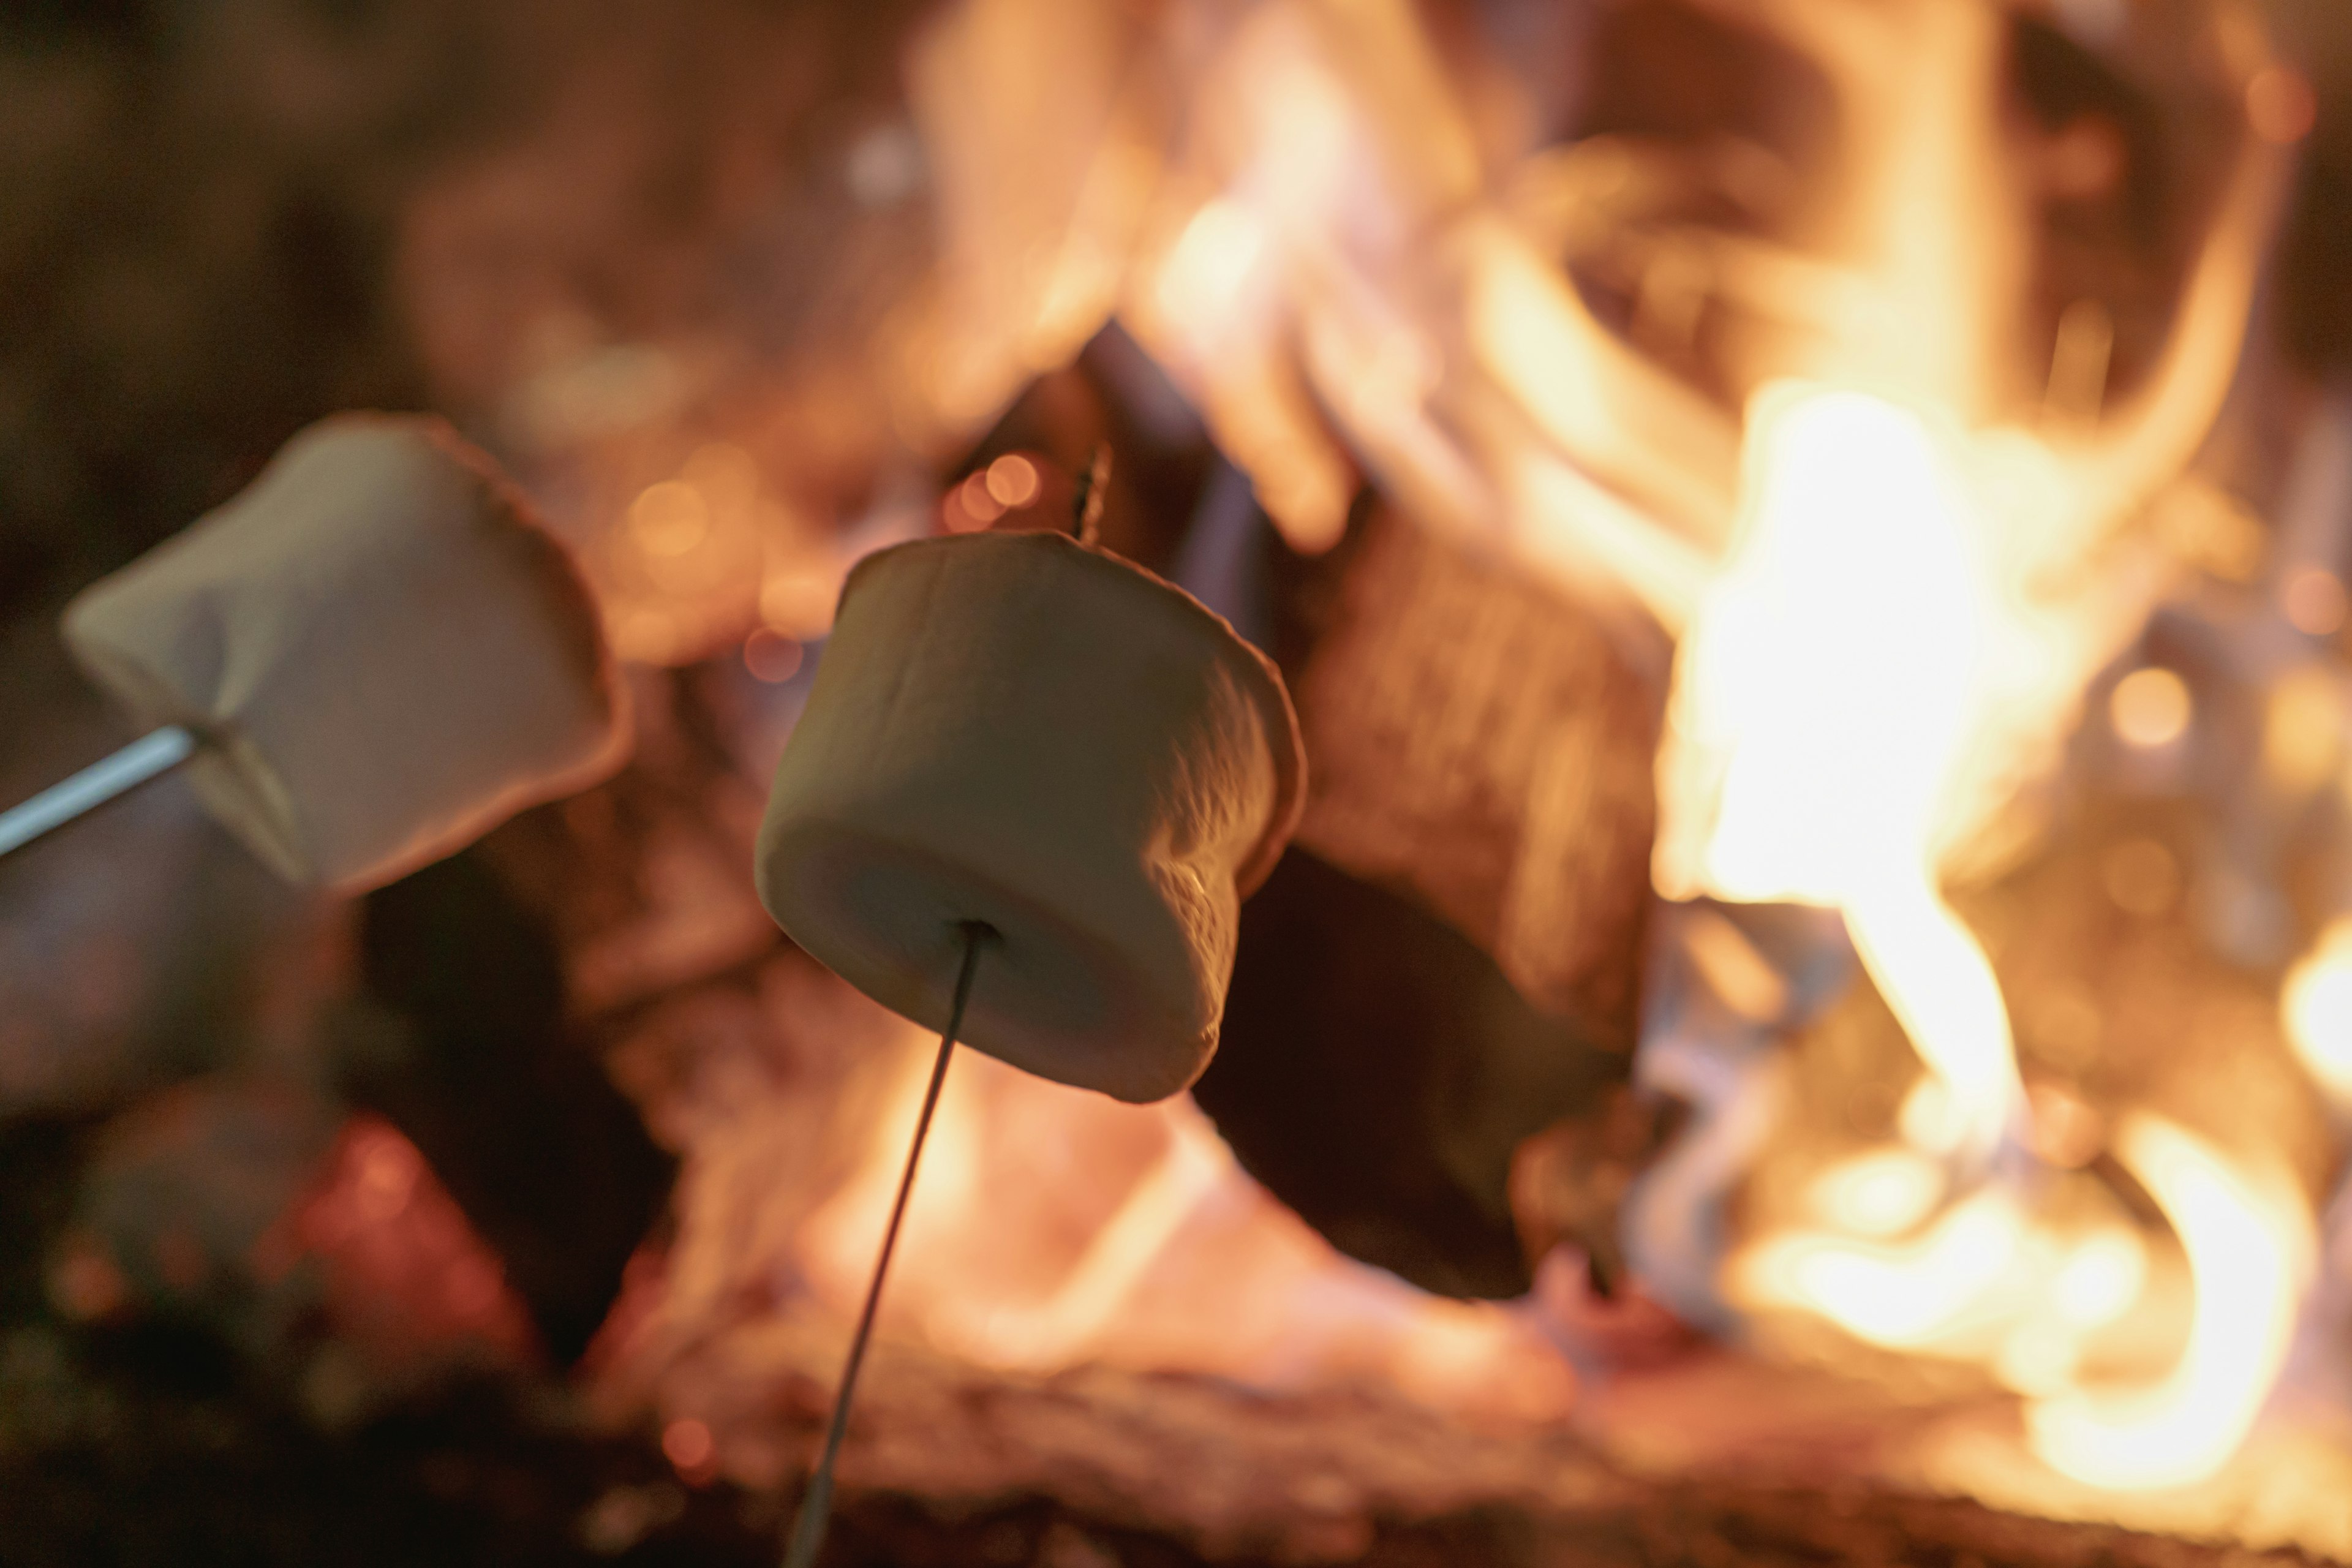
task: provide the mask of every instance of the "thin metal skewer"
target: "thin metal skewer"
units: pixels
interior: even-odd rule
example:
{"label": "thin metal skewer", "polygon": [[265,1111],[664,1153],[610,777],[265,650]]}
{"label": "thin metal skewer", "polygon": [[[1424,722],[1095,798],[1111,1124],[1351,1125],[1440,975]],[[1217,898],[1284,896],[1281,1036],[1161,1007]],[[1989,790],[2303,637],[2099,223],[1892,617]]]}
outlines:
{"label": "thin metal skewer", "polygon": [[1080,476],[1073,500],[1073,534],[1082,543],[1093,545],[1097,542],[1100,523],[1107,500],[1112,453],[1107,442],[1096,447],[1087,470]]}
{"label": "thin metal skewer", "polygon": [[199,744],[196,735],[185,728],[171,724],[159,729],[0,815],[0,857],[9,853],[101,805],[183,764],[194,753]]}
{"label": "thin metal skewer", "polygon": [[950,1014],[931,1072],[898,1188],[844,1368],[824,1443],[800,1509],[783,1563],[785,1568],[813,1568],[828,1524],[836,1458],[845,1438],[852,1397],[877,1315],[879,1300],[908,1204],[919,1163],[964,1016],[981,948],[993,931],[985,922],[969,921],[962,926],[965,944]]}

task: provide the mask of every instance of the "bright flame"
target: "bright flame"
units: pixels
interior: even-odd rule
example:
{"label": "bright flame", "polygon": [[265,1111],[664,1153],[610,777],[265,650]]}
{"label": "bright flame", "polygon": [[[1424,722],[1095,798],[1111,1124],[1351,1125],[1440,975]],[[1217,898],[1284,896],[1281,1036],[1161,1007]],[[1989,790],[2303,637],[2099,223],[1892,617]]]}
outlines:
{"label": "bright flame", "polygon": [[1895,1237],[1911,1229],[1928,1215],[1946,1194],[1946,1176],[1939,1163],[1908,1148],[1885,1148],[1859,1155],[1827,1170],[1810,1186],[1810,1205],[1822,1222],[1858,1237]]}
{"label": "bright flame", "polygon": [[2290,1179],[2235,1164],[2207,1142],[2168,1121],[2150,1115],[2129,1119],[2118,1131],[2115,1152],[2155,1199],[2179,1237],[2195,1287],[2196,1308],[2186,1348],[2171,1374],[2143,1389],[2078,1391],[2040,1403],[2028,1413],[2033,1449],[2053,1467],[2079,1480],[2114,1489],[2148,1489],[2197,1480],[2217,1470],[2236,1451],[2266,1400],[2289,1350],[2298,1308],[2315,1260],[2312,1215]]}
{"label": "bright flame", "polygon": [[2158,665],[2134,670],[2116,684],[2109,701],[2110,717],[2116,734],[2128,745],[2144,750],[2158,750],[2179,739],[2187,731],[2192,713],[2191,699],[2185,682],[2176,673]]}
{"label": "bright flame", "polygon": [[[1042,1373],[1089,1362],[1201,1371],[1277,1387],[1373,1375],[1432,1405],[1528,1418],[1558,1415],[1572,1395],[1572,1376],[1532,1329],[1502,1307],[1433,1300],[1383,1273],[1343,1259],[1251,1183],[1189,1099],[1133,1107],[1029,1076],[969,1050],[958,1055],[940,1104],[884,1310],[885,1323],[981,1364]],[[795,1249],[821,1292],[845,1315],[856,1310],[928,1067],[928,1052],[908,1052],[849,1183],[806,1219]]]}
{"label": "bright flame", "polygon": [[1244,291],[1268,250],[1267,236],[1257,221],[1237,202],[1221,199],[1209,202],[1192,217],[1162,265],[1158,282],[1157,304],[1171,322],[1189,323],[1194,331],[1228,331],[1244,326]]}
{"label": "bright flame", "polygon": [[2340,918],[2327,926],[2309,953],[2292,968],[2283,988],[2282,1011],[2290,1044],[2303,1065],[2339,1110],[2352,1110],[2352,919]]}
{"label": "bright flame", "polygon": [[1943,1091],[1936,1151],[1987,1159],[2022,1108],[2006,1012],[1988,960],[1937,889],[1937,853],[1949,835],[1962,749],[1985,729],[1991,641],[2004,631],[1997,586],[1954,446],[1918,417],[1873,397],[1814,386],[1782,384],[1759,395],[1749,418],[1751,458],[1746,505],[1730,552],[1682,644],[1660,780],[1666,821],[1657,850],[1657,883],[1670,896],[1810,902],[1843,910],[1862,956]]}
{"label": "bright flame", "polygon": [[1923,1236],[1904,1245],[1871,1246],[1830,1237],[1790,1235],[1756,1248],[1740,1260],[1747,1293],[1759,1300],[1809,1306],[1862,1340],[1883,1347],[1915,1350],[1931,1348],[1951,1331],[1956,1318],[1990,1292],[2011,1266],[2021,1227],[2015,1205],[2000,1194],[1986,1192],[1947,1210]]}
{"label": "bright flame", "polygon": [[[1942,894],[1944,868],[1994,816],[2032,756],[2070,721],[2102,641],[2036,584],[2030,508],[2017,508],[2021,437],[1970,437],[1883,399],[1831,387],[1783,383],[1754,401],[1742,508],[1730,549],[1682,639],[1660,776],[1663,814],[1655,879],[1669,895],[1815,903],[1841,910],[1859,955],[1928,1070],[1901,1108],[1901,1145],[1865,1152],[1818,1177],[1809,1194],[1815,1225],[1761,1236],[1733,1257],[1724,1282],[1737,1303],[1812,1313],[1874,1346],[1975,1362],[2031,1398],[2033,1450],[2061,1472],[2105,1487],[2162,1485],[2210,1473],[2236,1450],[2279,1371],[2307,1267],[2312,1222],[2288,1187],[2259,1180],[2187,1132],[2148,1117],[2126,1123],[2116,1148],[2164,1208],[2189,1255],[2197,1306],[2188,1349],[2168,1379],[2128,1394],[2086,1388],[2081,1373],[2094,1335],[2136,1304],[2147,1272],[2138,1237],[2112,1225],[2066,1235],[2034,1216],[2029,1117],[2004,999],[1987,954]],[[2188,728],[2188,689],[2172,672],[2146,668],[2121,682],[2111,708],[2118,732],[2136,745],[2162,745]],[[2335,1005],[2333,980],[2311,978],[2298,993],[2314,1016]]]}

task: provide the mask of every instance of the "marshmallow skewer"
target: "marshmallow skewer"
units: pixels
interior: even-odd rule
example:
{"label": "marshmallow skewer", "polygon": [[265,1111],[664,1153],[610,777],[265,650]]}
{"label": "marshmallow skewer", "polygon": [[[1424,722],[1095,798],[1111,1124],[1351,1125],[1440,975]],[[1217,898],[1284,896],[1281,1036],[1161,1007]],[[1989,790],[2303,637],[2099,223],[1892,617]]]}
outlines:
{"label": "marshmallow skewer", "polygon": [[619,766],[626,747],[625,701],[593,601],[575,564],[491,462],[436,418],[341,415],[302,431],[232,500],[75,598],[62,617],[64,642],[83,670],[151,734],[0,818],[0,854],[169,769],[186,763],[197,798],[235,837],[288,880],[353,893],[382,885],[459,848],[520,809],[593,785]]}
{"label": "marshmallow skewer", "polygon": [[137,787],[173,771],[193,757],[200,742],[187,728],[166,724],[0,815],[0,856],[5,856]]}
{"label": "marshmallow skewer", "polygon": [[877,1003],[932,1029],[943,1021],[960,923],[984,921],[1001,939],[965,1020],[966,1043],[1026,1071],[1141,1104],[1187,1088],[1213,1053],[1237,938],[1239,903],[1272,870],[1303,805],[1305,761],[1289,700],[1273,665],[1198,601],[1129,563],[1058,532],[967,533],[917,541],[869,555],[850,574],[816,680],[779,764],[758,847],[756,879],[763,904],[799,946]]}
{"label": "marshmallow skewer", "polygon": [[951,1009],[930,1074],[903,1171],[841,1377],[821,1455],[803,1500],[784,1561],[784,1568],[813,1568],[828,1526],[835,1465],[845,1437],[852,1398],[877,1315],[879,1300],[970,994],[981,949],[994,933],[982,922],[969,922],[962,931],[964,947]]}
{"label": "marshmallow skewer", "polygon": [[[1196,600],[1094,544],[1109,463],[1099,449],[1075,498],[1076,534],[974,534],[916,542],[868,557],[849,577],[815,686],[780,762],[758,847],[756,878],[764,905],[803,948],[882,1005],[925,1025],[946,1017],[938,1058],[819,1458],[785,1559],[785,1568],[810,1568],[822,1543],[848,1409],[930,1119],[958,1040],[1030,1072],[1136,1102],[1161,1099],[1189,1085],[1213,1054],[1233,960],[1238,906],[1280,856],[1304,801],[1305,761],[1289,699],[1274,667]],[[940,984],[950,952],[961,950],[950,1003]],[[993,950],[985,980],[974,990],[982,944]]]}

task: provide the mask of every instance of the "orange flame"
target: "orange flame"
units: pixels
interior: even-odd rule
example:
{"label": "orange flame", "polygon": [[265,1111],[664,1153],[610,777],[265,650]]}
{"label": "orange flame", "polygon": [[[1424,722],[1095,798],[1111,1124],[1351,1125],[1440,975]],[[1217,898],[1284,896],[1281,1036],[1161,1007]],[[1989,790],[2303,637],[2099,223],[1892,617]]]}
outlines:
{"label": "orange flame", "polygon": [[2186,1251],[2196,1293],[2195,1315],[2185,1351],[2171,1373],[2153,1385],[2127,1390],[2074,1390],[2039,1403],[2028,1412],[2033,1449],[2054,1468],[2081,1481],[2120,1489],[2179,1485],[2213,1473],[2236,1452],[2269,1395],[2290,1347],[2298,1309],[2314,1264],[2313,1216],[2289,1177],[2229,1159],[2208,1142],[2159,1117],[2143,1116],[2126,1121],[2118,1131],[2115,1152],[2161,1206]]}
{"label": "orange flame", "polygon": [[[940,1104],[883,1310],[886,1327],[981,1364],[1042,1373],[1089,1362],[1201,1371],[1276,1387],[1307,1386],[1372,1375],[1433,1405],[1521,1419],[1558,1415],[1572,1397],[1573,1377],[1533,1326],[1505,1307],[1439,1300],[1339,1255],[1246,1178],[1201,1112],[1185,1098],[1138,1108],[1027,1076],[982,1055],[959,1052]],[[795,1249],[823,1298],[844,1315],[856,1310],[923,1084],[927,1052],[910,1050],[851,1181],[805,1220]]]}
{"label": "orange flame", "polygon": [[2291,970],[2282,992],[2282,1011],[2291,1046],[2308,1072],[2338,1110],[2352,1109],[2352,920],[2338,919],[2325,930],[2310,952]]}
{"label": "orange flame", "polygon": [[[2297,1195],[2166,1121],[2141,1116],[2117,1131],[2116,1152],[2156,1197],[2189,1257],[2196,1321],[2179,1367],[2158,1385],[2124,1392],[2086,1388],[2078,1372],[2093,1335],[2133,1306],[2147,1271],[2137,1236],[2111,1226],[2062,1236],[2034,1219],[2024,1173],[2027,1110],[2003,997],[1989,960],[1941,893],[1942,867],[2001,806],[2007,784],[2071,717],[2090,668],[2050,651],[2092,649],[2068,607],[2022,594],[1985,486],[1984,445],[1874,397],[1822,387],[1782,384],[1759,395],[1748,423],[1754,453],[1742,525],[1679,650],[1670,738],[1660,757],[1663,828],[1656,879],[1667,893],[1822,903],[1843,910],[1862,958],[1928,1069],[1900,1117],[1904,1146],[1867,1152],[1816,1180],[1816,1225],[1756,1238],[1726,1273],[1732,1299],[1752,1309],[1801,1309],[1884,1348],[1975,1361],[2036,1401],[2030,1413],[2033,1451],[2058,1471],[2105,1488],[2164,1485],[2209,1475],[2238,1449],[2279,1370],[2309,1268],[2313,1220]],[[2331,983],[2320,976],[2296,992],[2316,1014]],[[1954,1193],[1951,1177],[1990,1173],[1990,1184]]]}

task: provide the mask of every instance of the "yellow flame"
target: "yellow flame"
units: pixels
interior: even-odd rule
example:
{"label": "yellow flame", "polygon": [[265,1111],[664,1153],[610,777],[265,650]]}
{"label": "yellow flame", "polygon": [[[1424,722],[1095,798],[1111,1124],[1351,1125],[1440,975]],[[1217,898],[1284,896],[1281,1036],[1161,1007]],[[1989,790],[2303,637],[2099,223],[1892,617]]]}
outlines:
{"label": "yellow flame", "polygon": [[2151,1385],[2122,1391],[2077,1391],[2042,1402],[2028,1411],[2032,1447],[2044,1462],[2077,1480],[2122,1490],[2171,1486],[2208,1477],[2228,1460],[2250,1430],[2284,1363],[2313,1261],[2313,1217],[2290,1179],[2235,1164],[2202,1139],[2156,1115],[2129,1118],[2118,1130],[2116,1154],[2153,1196],[2179,1237],[2195,1287],[2196,1305],[2186,1348],[2171,1373]]}
{"label": "yellow flame", "polygon": [[2345,689],[2336,672],[2322,665],[2307,665],[2286,673],[2273,687],[2265,703],[2263,750],[2264,775],[2284,793],[2301,796],[2319,789],[2336,768],[2345,742]]}
{"label": "yellow flame", "polygon": [[[1391,1276],[1342,1258],[1251,1183],[1189,1098],[1135,1107],[1032,1077],[972,1051],[959,1052],[940,1102],[883,1310],[884,1325],[982,1364],[1045,1373],[1094,1361],[1191,1370],[1282,1387],[1376,1377],[1430,1405],[1530,1419],[1557,1417],[1572,1395],[1572,1375],[1528,1324],[1498,1305],[1433,1300]],[[855,1310],[892,1196],[929,1061],[913,1035],[847,1180],[800,1226],[793,1250],[819,1291],[844,1316]]]}
{"label": "yellow flame", "polygon": [[1737,1289],[1758,1304],[1802,1306],[1819,1313],[1864,1342],[1890,1349],[1921,1350],[1934,1347],[1979,1308],[2012,1267],[2023,1226],[2017,1206],[2004,1194],[1986,1191],[1945,1210],[1921,1237],[1898,1244],[1872,1244],[1825,1233],[1792,1233],[1771,1239],[1743,1255],[1736,1268]]}
{"label": "yellow flame", "polygon": [[[1244,326],[1243,295],[1253,276],[1267,255],[1268,237],[1264,228],[1239,202],[1220,198],[1206,203],[1193,216],[1170,252],[1160,271],[1156,303],[1170,322],[1185,324],[1192,331],[1222,334]],[[1214,340],[1199,344],[1201,353],[1213,352]]]}
{"label": "yellow flame", "polygon": [[2352,919],[2339,918],[2326,927],[2312,949],[2290,972],[2282,989],[2282,1011],[2289,1041],[2301,1063],[2339,1110],[2352,1109]]}
{"label": "yellow flame", "polygon": [[1935,1152],[1989,1156],[2022,1106],[2006,1010],[1988,960],[1937,889],[1937,851],[1968,802],[1955,803],[1958,766],[1989,702],[1990,641],[2002,630],[2002,605],[1954,445],[1920,417],[1878,398],[1832,388],[1782,383],[1759,395],[1750,412],[1750,461],[1743,509],[1727,558],[1702,598],[1677,659],[1670,738],[1658,764],[1666,823],[1657,849],[1657,884],[1672,897],[1704,892],[1740,901],[1794,900],[1843,910],[1861,955],[1941,1089]]}
{"label": "yellow flame", "polygon": [[1833,1166],[1814,1180],[1809,1191],[1810,1205],[1819,1219],[1843,1232],[1860,1237],[1893,1237],[1904,1233],[1924,1219],[1945,1195],[1946,1179],[1940,1163],[1906,1148],[1887,1148],[1865,1152]]}
{"label": "yellow flame", "polygon": [[[2159,1486],[2209,1474],[2236,1451],[2278,1373],[2308,1267],[2312,1221],[2290,1186],[2242,1167],[2173,1124],[2145,1115],[2122,1124],[2115,1148],[2164,1209],[2189,1257],[2196,1300],[2189,1346],[2172,1374],[2126,1392],[2086,1388],[2080,1372],[2094,1334],[2135,1304],[2147,1275],[2138,1237],[2112,1226],[2071,1237],[2048,1229],[2026,1206],[2030,1189],[1990,1159],[2007,1141],[2032,1147],[2007,1008],[1987,953],[1942,894],[1942,868],[1998,808],[2017,770],[1985,764],[1989,752],[2021,757],[2071,717],[2096,640],[2065,634],[2071,610],[2039,598],[2030,527],[2013,478],[2032,468],[2032,447],[2011,432],[1970,437],[1883,398],[1830,386],[1782,383],[1754,400],[1739,519],[1723,566],[1700,596],[1681,646],[1659,778],[1664,815],[1654,872],[1667,894],[1817,903],[1841,910],[1865,966],[1928,1068],[1898,1119],[1904,1144],[1858,1155],[1819,1178],[1809,1194],[1816,1225],[1764,1235],[1734,1257],[1725,1280],[1736,1302],[1815,1313],[1866,1343],[1975,1362],[2030,1396],[2033,1450],[2061,1472],[2105,1488]],[[2317,954],[2288,986],[2305,1058],[2325,1079],[2352,1023],[2352,967],[2340,946]],[[2177,739],[2190,721],[2187,689],[2170,671],[2141,670],[2119,686],[2110,712],[2121,736],[2143,747]],[[1937,1211],[1949,1173],[1992,1173]]]}

